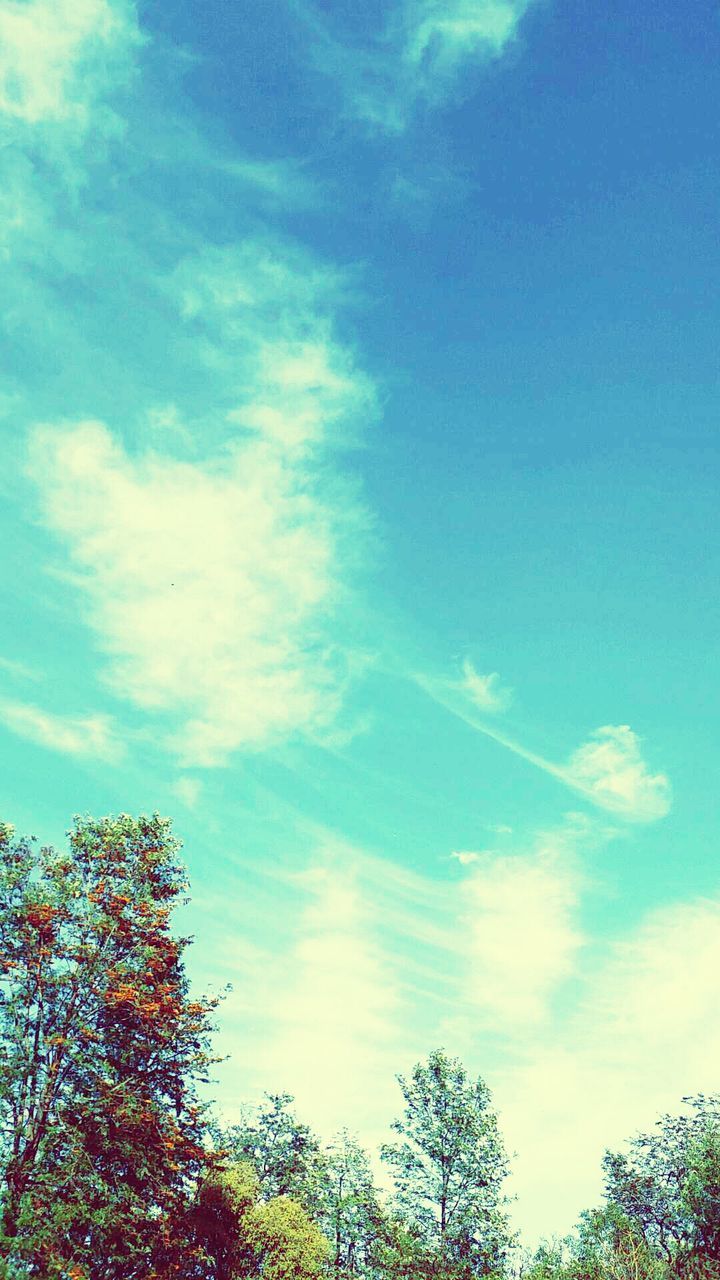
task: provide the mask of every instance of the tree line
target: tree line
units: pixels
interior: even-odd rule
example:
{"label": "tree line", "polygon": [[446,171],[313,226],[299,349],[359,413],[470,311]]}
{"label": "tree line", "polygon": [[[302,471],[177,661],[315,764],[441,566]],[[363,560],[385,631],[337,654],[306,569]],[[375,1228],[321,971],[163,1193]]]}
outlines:
{"label": "tree line", "polygon": [[0,823],[0,1280],[344,1280],[720,1280],[720,1098],[696,1097],[679,1117],[664,1116],[653,1133],[636,1137],[624,1153],[606,1153],[604,1202],[583,1214],[574,1233],[523,1257],[508,1223],[508,1163],[488,1087],[440,1049],[399,1081],[401,1105],[391,1140],[380,1152],[389,1187],[379,1190],[371,1158],[348,1131],[325,1145],[297,1115],[290,1095],[272,1095],[235,1125],[225,1126],[204,1099],[213,1068],[212,1031],[217,999],[192,993],[183,960],[190,939],[173,933],[172,912],[186,897],[188,887],[170,822],[162,817],[76,819],[65,850],[39,846]]}

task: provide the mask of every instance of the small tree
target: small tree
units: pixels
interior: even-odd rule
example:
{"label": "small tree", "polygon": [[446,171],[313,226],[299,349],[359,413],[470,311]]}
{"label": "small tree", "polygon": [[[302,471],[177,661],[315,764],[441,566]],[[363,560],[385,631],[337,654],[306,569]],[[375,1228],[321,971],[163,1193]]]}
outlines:
{"label": "small tree", "polygon": [[198,1189],[197,1199],[190,1216],[192,1234],[204,1261],[197,1274],[215,1280],[233,1280],[237,1277],[253,1275],[257,1270],[257,1257],[252,1244],[248,1238],[247,1219],[259,1198],[259,1183],[256,1173],[248,1163],[240,1163],[213,1168],[202,1181]]}
{"label": "small tree", "polygon": [[500,1270],[510,1241],[501,1198],[501,1184],[507,1173],[507,1162],[487,1087],[482,1079],[470,1080],[462,1064],[439,1050],[432,1053],[426,1064],[417,1064],[409,1080],[398,1076],[405,1103],[404,1115],[392,1125],[403,1141],[383,1147],[382,1157],[392,1168],[399,1208],[420,1239],[435,1252],[438,1275],[464,1277],[482,1276]]}
{"label": "small tree", "polygon": [[137,819],[125,816],[74,822],[67,853],[14,839],[11,827],[0,828],[0,1233],[7,1262],[26,1264],[37,1277],[72,1276],[74,1280],[144,1280],[152,1272],[170,1275],[189,1190],[205,1165],[203,1108],[196,1097],[196,1084],[208,1077],[210,1013],[217,1001],[191,998],[182,958],[188,939],[173,937],[169,917],[187,887],[169,822],[157,816]]}
{"label": "small tree", "polygon": [[320,1183],[323,1177],[324,1161],[319,1142],[309,1127],[299,1120],[292,1107],[293,1099],[290,1094],[266,1094],[266,1102],[255,1110],[244,1123],[231,1127],[221,1135],[221,1143],[234,1161],[251,1163],[258,1177],[261,1196],[266,1199],[288,1196],[306,1205],[316,1202]]}
{"label": "small tree", "polygon": [[638,1224],[629,1218],[616,1205],[607,1205],[601,1209],[584,1212],[571,1245],[569,1262],[564,1273],[566,1280],[663,1280],[666,1274],[664,1263],[648,1244]]}
{"label": "small tree", "polygon": [[256,1274],[262,1276],[264,1280],[320,1280],[326,1273],[326,1265],[330,1250],[328,1242],[300,1204],[288,1197],[282,1196],[258,1204],[248,1217],[248,1238],[255,1251],[259,1265]]}
{"label": "small tree", "polygon": [[205,1261],[195,1273],[204,1280],[239,1280],[246,1277],[261,1277],[265,1280],[319,1280],[324,1274],[329,1252],[328,1242],[300,1204],[285,1195],[266,1200],[260,1199],[260,1185],[256,1173],[248,1163],[228,1164],[212,1170],[199,1187],[196,1205],[191,1216],[193,1236]]}

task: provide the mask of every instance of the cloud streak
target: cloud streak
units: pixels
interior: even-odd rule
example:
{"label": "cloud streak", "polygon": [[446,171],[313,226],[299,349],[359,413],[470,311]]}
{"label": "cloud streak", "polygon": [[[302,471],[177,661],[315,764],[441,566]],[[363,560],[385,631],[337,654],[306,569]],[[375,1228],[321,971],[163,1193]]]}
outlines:
{"label": "cloud streak", "polygon": [[664,773],[651,773],[642,755],[640,739],[628,725],[605,725],[594,731],[589,740],[578,748],[565,764],[557,764],[530,750],[510,736],[481,720],[468,708],[466,699],[458,697],[458,687],[451,682],[434,680],[416,674],[412,678],[432,699],[477,731],[562,783],[594,805],[633,822],[651,822],[666,816],[671,806],[670,781]]}

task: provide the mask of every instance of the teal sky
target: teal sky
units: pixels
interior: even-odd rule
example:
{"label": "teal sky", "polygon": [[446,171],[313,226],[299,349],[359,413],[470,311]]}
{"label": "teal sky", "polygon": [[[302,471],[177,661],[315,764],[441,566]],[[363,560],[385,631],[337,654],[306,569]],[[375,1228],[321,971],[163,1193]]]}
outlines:
{"label": "teal sky", "polygon": [[579,0],[278,0],[145,0],[0,0],[1,513],[0,728],[2,813],[21,830],[58,842],[74,813],[157,810],[174,816],[192,875],[193,978],[233,986],[220,1015],[218,1097],[227,1116],[266,1089],[294,1092],[300,1113],[326,1136],[345,1124],[371,1146],[382,1140],[399,1101],[394,1075],[440,1044],[489,1081],[514,1160],[514,1216],[528,1241],[563,1231],[600,1195],[600,1155],[693,1093],[718,1089],[720,928],[718,676],[718,121],[720,29],[715,5]]}

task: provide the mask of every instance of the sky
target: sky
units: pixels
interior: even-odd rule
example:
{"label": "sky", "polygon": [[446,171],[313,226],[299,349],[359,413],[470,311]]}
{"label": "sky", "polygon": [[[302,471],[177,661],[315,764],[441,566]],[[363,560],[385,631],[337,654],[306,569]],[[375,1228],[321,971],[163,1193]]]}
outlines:
{"label": "sky", "polygon": [[664,0],[276,0],[0,0],[0,325],[0,538],[4,604],[0,618],[0,810],[20,831],[60,844],[74,814],[156,811],[173,816],[191,874],[192,979],[202,987],[232,985],[219,1015],[217,1100],[229,1120],[266,1090],[294,1093],[300,1114],[326,1138],[344,1125],[375,1148],[401,1104],[395,1077],[440,1045],[488,1081],[512,1161],[513,1220],[529,1243],[564,1232],[601,1194],[600,1157],[693,1094],[719,1088],[718,631],[718,115],[720,28],[715,4]]}

